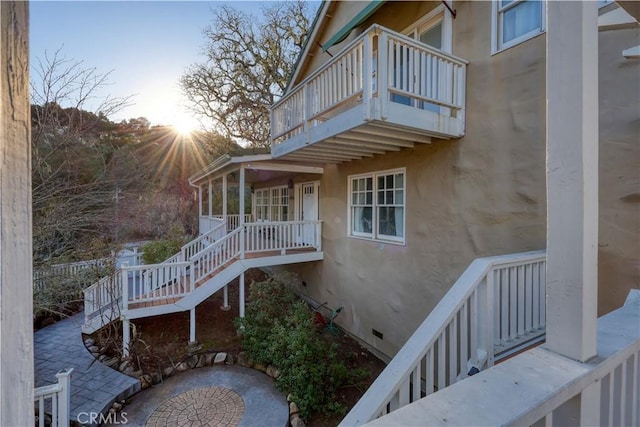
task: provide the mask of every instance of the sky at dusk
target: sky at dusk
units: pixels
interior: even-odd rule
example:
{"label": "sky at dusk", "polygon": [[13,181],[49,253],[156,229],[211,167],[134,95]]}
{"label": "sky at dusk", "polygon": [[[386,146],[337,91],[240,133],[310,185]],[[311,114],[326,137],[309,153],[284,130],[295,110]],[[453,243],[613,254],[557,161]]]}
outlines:
{"label": "sky at dusk", "polygon": [[[202,31],[211,21],[211,10],[223,2],[184,1],[30,1],[30,51],[32,71],[37,58],[44,58],[45,50],[50,54],[61,48],[63,53],[68,59],[81,60],[86,68],[96,67],[99,74],[113,70],[108,93],[116,97],[135,95],[131,106],[110,118],[115,121],[142,116],[146,117],[154,124],[174,124],[190,119],[184,108],[184,102],[177,80],[189,65],[204,59],[200,54],[205,43]],[[236,1],[227,3],[236,8],[258,15],[264,2]]]}

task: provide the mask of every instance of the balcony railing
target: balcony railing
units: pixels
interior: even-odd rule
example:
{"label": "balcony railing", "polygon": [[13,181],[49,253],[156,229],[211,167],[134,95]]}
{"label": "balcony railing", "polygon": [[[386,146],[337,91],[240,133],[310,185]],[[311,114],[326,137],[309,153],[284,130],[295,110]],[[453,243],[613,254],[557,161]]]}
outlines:
{"label": "balcony railing", "polygon": [[[374,25],[347,46],[330,61],[312,74],[294,88],[271,108],[271,135],[273,148],[296,135],[309,134],[310,129],[321,125],[331,118],[357,105],[364,105],[362,120],[392,120],[389,109],[401,105],[427,117],[436,115],[438,119],[426,120],[425,132],[446,137],[457,137],[464,133],[465,84],[466,80],[466,61],[445,53],[405,36],[378,25]],[[419,129],[424,123],[415,123]]]}

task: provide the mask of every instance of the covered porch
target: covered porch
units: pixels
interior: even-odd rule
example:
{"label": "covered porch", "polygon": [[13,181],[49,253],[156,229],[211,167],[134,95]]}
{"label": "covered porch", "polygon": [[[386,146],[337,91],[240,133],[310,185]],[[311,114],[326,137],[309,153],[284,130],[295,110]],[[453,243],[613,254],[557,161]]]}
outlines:
{"label": "covered porch", "polygon": [[216,160],[200,172],[189,179],[190,185],[197,189],[199,224],[199,234],[215,233],[214,240],[242,226],[255,223],[257,227],[266,227],[266,223],[284,223],[319,220],[318,197],[319,180],[324,171],[322,166],[274,160],[267,150],[246,149],[227,153]]}

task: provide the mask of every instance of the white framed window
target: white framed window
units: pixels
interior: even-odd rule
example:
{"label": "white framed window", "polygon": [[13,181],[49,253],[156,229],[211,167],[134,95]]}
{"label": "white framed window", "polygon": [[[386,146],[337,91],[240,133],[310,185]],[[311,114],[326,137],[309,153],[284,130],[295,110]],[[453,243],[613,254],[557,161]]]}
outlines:
{"label": "white framed window", "polygon": [[256,221],[268,221],[269,216],[269,189],[258,189],[254,191],[255,205]]}
{"label": "white framed window", "polygon": [[273,187],[270,189],[271,193],[271,210],[270,221],[288,221],[289,215],[289,190],[287,186],[283,186],[279,187]]}
{"label": "white framed window", "polygon": [[405,168],[393,170],[376,172],[367,174],[348,176],[349,192],[349,222],[349,236],[387,242],[405,244],[405,195],[406,191]]}
{"label": "white framed window", "polygon": [[545,31],[545,15],[544,10],[545,4],[544,0],[492,0],[492,53],[496,53],[503,50],[521,43],[542,33]]}

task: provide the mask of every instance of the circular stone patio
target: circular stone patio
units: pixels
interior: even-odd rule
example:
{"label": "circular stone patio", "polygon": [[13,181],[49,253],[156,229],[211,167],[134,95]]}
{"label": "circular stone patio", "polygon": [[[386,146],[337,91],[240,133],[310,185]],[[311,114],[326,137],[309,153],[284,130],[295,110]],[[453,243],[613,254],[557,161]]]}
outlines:
{"label": "circular stone patio", "polygon": [[127,425],[157,427],[172,426],[263,426],[284,427],[288,425],[289,409],[285,397],[277,391],[271,378],[258,371],[238,366],[215,366],[195,369],[170,377],[162,383],[134,395],[131,402],[122,409],[128,420]]}

